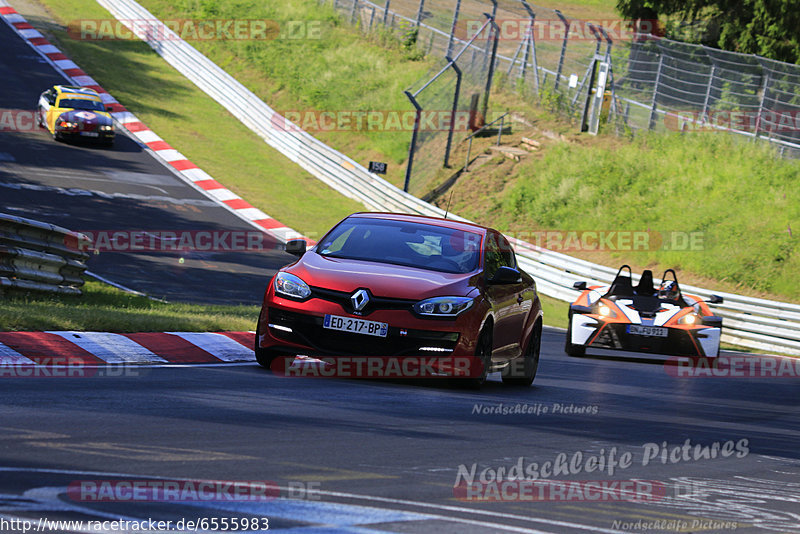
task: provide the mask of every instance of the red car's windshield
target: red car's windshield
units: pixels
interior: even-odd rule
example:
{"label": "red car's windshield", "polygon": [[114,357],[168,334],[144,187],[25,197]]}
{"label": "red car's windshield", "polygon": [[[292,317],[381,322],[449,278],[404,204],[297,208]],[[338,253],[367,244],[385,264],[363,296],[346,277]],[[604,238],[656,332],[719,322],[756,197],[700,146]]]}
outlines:
{"label": "red car's windshield", "polygon": [[332,230],[317,246],[317,253],[323,256],[381,262],[411,266],[430,270],[457,273],[466,273],[476,270],[479,264],[481,239],[479,234],[445,227],[393,220],[358,218],[351,218],[344,221]]}

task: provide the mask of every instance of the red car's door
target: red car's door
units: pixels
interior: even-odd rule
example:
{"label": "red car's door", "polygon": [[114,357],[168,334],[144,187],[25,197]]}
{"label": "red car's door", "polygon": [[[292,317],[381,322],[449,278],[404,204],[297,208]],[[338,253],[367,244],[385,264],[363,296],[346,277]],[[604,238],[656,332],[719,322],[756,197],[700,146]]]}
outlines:
{"label": "red car's door", "polygon": [[487,298],[493,311],[495,321],[493,338],[494,354],[495,360],[500,361],[515,357],[519,353],[526,312],[531,308],[524,300],[525,284],[521,281],[517,283],[505,284],[493,284],[487,283],[501,266],[517,268],[516,260],[513,250],[508,242],[501,234],[489,233],[484,251],[484,269],[487,281],[486,290]]}

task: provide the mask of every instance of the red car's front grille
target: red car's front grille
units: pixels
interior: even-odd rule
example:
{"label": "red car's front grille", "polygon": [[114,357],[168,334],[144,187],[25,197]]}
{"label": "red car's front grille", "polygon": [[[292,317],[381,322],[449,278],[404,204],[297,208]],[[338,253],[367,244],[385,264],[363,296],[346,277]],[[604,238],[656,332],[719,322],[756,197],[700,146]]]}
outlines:
{"label": "red car's front grille", "polygon": [[[288,342],[300,344],[311,348],[314,354],[321,354],[351,356],[448,356],[455,347],[459,337],[458,332],[447,332],[407,329],[390,326],[386,338],[338,331],[323,328],[323,318],[272,308],[268,308],[268,323],[290,328],[291,332],[280,329],[271,328],[270,332],[274,337]],[[420,347],[435,347],[447,350],[440,352],[430,352],[420,351]]]}
{"label": "red car's front grille", "polygon": [[[366,307],[361,311],[361,315],[368,315],[377,310],[412,310],[413,306],[417,301],[413,300],[388,298],[371,295],[370,300]],[[311,286],[312,298],[317,298],[339,304],[346,313],[353,313],[351,298],[352,293],[338,291]]]}

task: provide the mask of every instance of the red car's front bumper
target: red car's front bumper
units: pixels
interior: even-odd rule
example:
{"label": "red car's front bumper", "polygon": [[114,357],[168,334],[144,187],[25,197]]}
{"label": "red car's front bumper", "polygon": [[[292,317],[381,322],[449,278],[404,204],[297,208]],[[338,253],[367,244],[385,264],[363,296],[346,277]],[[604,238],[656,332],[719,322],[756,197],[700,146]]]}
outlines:
{"label": "red car's front bumper", "polygon": [[[271,285],[267,292],[259,322],[259,347],[313,356],[385,356],[390,357],[419,356],[426,357],[471,356],[475,354],[477,338],[481,326],[483,310],[472,308],[453,319],[427,319],[416,316],[411,310],[413,302],[396,299],[382,299],[375,310],[364,316],[351,315],[336,300],[343,297],[331,293],[321,297],[316,295],[302,302],[276,296]],[[322,326],[326,314],[347,317],[352,317],[389,324],[386,337],[331,330]]]}

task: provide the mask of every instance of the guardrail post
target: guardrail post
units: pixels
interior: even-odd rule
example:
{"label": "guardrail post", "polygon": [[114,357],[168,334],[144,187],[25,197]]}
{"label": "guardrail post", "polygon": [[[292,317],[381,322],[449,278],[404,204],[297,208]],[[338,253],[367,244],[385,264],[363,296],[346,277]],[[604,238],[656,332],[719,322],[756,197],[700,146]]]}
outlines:
{"label": "guardrail post", "polygon": [[555,12],[564,25],[565,29],[564,38],[562,44],[557,71],[555,76],[554,91],[558,91],[561,76],[567,47],[570,23],[559,10],[555,10]]}
{"label": "guardrail post", "polygon": [[416,113],[411,142],[409,149],[409,154],[405,176],[404,187],[404,192],[408,192],[413,164],[414,155],[420,122],[422,109],[421,107],[413,95],[408,91],[404,91],[404,92],[414,107],[415,107]]}
{"label": "guardrail post", "polygon": [[455,87],[448,134],[444,159],[444,167],[449,167],[449,159],[456,120],[456,116],[458,108],[458,102],[460,95],[460,91],[462,79],[462,72],[458,67],[455,61],[448,56],[446,57],[456,74],[456,83]]}
{"label": "guardrail post", "polygon": [[651,109],[648,124],[648,130],[652,130],[655,125],[656,110],[657,104],[657,99],[661,77],[662,72],[663,58],[663,53],[659,53],[659,61],[657,69],[656,77],[651,105]]}

